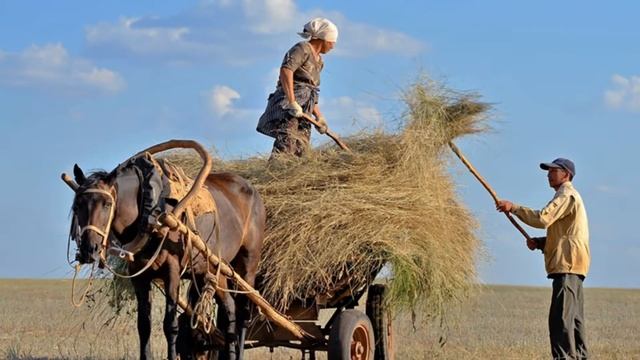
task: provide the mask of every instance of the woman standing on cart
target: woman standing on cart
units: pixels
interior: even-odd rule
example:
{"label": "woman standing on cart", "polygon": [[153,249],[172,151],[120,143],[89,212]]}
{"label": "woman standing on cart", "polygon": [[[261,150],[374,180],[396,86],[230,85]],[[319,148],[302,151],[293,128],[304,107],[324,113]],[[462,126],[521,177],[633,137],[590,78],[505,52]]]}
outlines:
{"label": "woman standing on cart", "polygon": [[257,131],[275,139],[271,156],[282,153],[302,156],[309,147],[311,124],[302,118],[303,114],[313,113],[320,126],[315,127],[317,131],[323,134],[327,131],[327,123],[318,106],[320,75],[324,64],[321,54],[325,54],[333,49],[338,37],[338,28],[330,21],[323,18],[316,18],[304,25],[303,31],[298,35],[309,40],[296,43],[285,55],[280,70],[279,79],[276,89],[269,97],[267,106],[258,123]]}

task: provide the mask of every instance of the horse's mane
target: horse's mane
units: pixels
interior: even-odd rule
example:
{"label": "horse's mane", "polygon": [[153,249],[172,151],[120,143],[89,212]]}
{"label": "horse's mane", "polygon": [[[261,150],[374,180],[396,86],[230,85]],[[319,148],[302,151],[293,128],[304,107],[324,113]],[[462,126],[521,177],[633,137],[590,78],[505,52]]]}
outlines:
{"label": "horse's mane", "polygon": [[79,186],[78,191],[79,192],[80,192],[89,188],[95,185],[98,181],[107,179],[110,175],[111,173],[101,169],[100,169],[90,172],[89,174],[86,178],[86,180],[83,184]]}

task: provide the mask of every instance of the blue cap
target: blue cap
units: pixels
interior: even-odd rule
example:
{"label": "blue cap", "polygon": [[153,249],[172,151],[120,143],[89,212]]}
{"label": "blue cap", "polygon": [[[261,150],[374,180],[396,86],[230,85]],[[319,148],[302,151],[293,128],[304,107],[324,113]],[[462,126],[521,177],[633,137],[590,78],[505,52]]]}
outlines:
{"label": "blue cap", "polygon": [[570,160],[563,158],[558,158],[549,163],[542,163],[540,164],[540,168],[544,170],[547,170],[551,168],[559,168],[568,171],[571,175],[572,177],[575,176],[575,167],[574,163]]}

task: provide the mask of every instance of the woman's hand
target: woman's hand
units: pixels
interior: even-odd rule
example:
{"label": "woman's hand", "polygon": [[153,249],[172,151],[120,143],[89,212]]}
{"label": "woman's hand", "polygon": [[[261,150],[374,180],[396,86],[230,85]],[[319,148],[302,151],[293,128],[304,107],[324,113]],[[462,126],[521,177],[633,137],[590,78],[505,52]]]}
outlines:
{"label": "woman's hand", "polygon": [[318,123],[318,126],[316,126],[316,130],[321,134],[325,134],[326,133],[328,129],[328,125],[324,116],[320,115],[321,116],[316,116],[316,119]]}
{"label": "woman's hand", "polygon": [[289,103],[286,108],[287,111],[288,109],[289,114],[297,118],[301,117],[305,114],[301,106],[294,100],[293,102],[289,102]]}

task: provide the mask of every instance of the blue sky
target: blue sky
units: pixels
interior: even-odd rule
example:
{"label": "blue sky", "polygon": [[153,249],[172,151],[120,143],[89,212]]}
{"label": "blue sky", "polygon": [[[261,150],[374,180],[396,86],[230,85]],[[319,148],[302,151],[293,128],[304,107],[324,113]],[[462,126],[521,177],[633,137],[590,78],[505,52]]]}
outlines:
{"label": "blue sky", "polygon": [[[640,2],[540,1],[527,3],[508,1],[370,1],[366,3],[341,1],[219,0],[168,2],[2,1],[0,5],[0,142],[3,206],[0,211],[1,242],[6,250],[0,252],[0,277],[60,277],[70,275],[64,258],[72,192],[58,179],[61,172],[70,172],[76,162],[86,169],[110,169],[140,149],[171,138],[192,138],[232,159],[270,151],[271,141],[253,130],[269,93],[273,88],[282,54],[299,39],[296,34],[310,17],[325,16],[333,20],[342,31],[335,51],[325,56],[320,102],[332,129],[341,134],[383,125],[393,127],[403,108],[398,94],[422,71],[458,90],[475,90],[494,105],[494,132],[481,137],[459,140],[458,145],[502,197],[539,209],[554,195],[537,163],[563,156],[574,160],[578,171],[574,183],[586,201],[591,227],[592,268],[586,286],[640,287],[640,236],[634,226],[637,214],[639,171],[636,156],[640,149],[636,138],[640,128],[640,32],[636,25]],[[489,259],[481,264],[480,275],[485,283],[546,285],[542,256],[527,250],[522,239],[501,214],[495,213],[490,197],[456,161],[451,166],[462,197],[480,221]]]}

